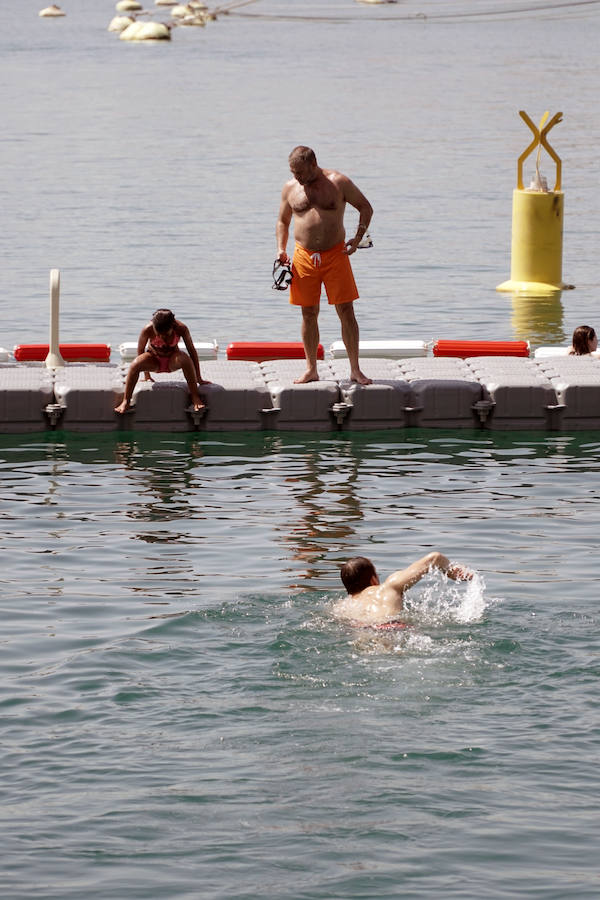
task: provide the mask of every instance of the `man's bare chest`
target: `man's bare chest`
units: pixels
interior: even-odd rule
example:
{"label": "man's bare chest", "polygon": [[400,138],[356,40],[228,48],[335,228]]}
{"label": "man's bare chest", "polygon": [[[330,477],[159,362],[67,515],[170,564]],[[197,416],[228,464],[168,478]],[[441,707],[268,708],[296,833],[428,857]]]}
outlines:
{"label": "man's bare chest", "polygon": [[332,184],[328,182],[317,187],[307,186],[298,186],[292,193],[290,200],[291,207],[294,213],[300,215],[304,214],[313,209],[325,212],[334,212],[343,206],[343,200],[340,191]]}

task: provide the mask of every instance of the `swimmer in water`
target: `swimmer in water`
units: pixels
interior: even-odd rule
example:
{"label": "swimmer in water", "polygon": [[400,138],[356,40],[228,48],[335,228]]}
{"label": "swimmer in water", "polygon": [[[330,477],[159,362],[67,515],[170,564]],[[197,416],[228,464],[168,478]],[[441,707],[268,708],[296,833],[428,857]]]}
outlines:
{"label": "swimmer in water", "polygon": [[455,581],[472,580],[473,574],[470,570],[459,565],[451,564],[447,557],[438,552],[431,552],[405,569],[393,572],[382,584],[371,560],[364,557],[356,557],[349,560],[342,566],[340,574],[349,596],[335,605],[333,612],[335,616],[357,626],[388,627],[394,624],[402,628],[406,623],[396,618],[403,609],[404,592],[434,569],[438,569]]}

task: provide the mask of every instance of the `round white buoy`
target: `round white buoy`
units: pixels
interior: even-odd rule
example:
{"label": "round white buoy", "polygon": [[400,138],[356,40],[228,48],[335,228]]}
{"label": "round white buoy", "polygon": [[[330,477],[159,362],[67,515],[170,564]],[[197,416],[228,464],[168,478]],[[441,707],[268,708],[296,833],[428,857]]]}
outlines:
{"label": "round white buoy", "polygon": [[130,41],[148,41],[171,40],[170,28],[166,24],[155,22],[135,22],[121,32],[119,36],[121,40]]}
{"label": "round white buoy", "polygon": [[58,5],[53,4],[46,8],[42,9],[39,13],[39,17],[61,17],[67,15]]}
{"label": "round white buoy", "polygon": [[120,0],[116,3],[116,7],[117,12],[121,12],[138,11],[142,10],[142,5],[136,0]]}
{"label": "round white buoy", "polygon": [[187,16],[193,15],[193,11],[189,5],[178,4],[173,6],[171,10],[171,15],[176,18],[183,18]]}
{"label": "round white buoy", "polygon": [[107,30],[113,32],[121,32],[127,28],[127,27],[135,22],[134,18],[127,16],[116,16],[110,22]]}

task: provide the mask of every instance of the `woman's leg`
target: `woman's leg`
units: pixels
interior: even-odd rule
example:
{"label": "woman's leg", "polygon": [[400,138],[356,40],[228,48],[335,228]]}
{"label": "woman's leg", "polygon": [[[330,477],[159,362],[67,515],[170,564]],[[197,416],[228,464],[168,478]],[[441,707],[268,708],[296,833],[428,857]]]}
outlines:
{"label": "woman's leg", "polygon": [[202,409],[205,405],[201,398],[198,390],[198,386],[195,369],[191,359],[188,354],[182,351],[179,351],[171,357],[170,366],[171,372],[181,367],[187,382],[193,407],[195,411]]}
{"label": "woman's leg", "polygon": [[126,379],[124,397],[121,403],[115,408],[115,412],[119,413],[123,413],[129,408],[133,393],[141,372],[156,372],[159,367],[158,363],[153,355],[149,352],[145,352],[136,358],[130,365]]}

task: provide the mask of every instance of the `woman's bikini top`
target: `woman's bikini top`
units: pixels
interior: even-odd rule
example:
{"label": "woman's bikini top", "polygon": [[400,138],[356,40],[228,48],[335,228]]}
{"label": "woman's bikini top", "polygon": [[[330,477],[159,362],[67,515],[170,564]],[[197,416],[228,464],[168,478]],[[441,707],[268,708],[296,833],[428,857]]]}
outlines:
{"label": "woman's bikini top", "polygon": [[175,352],[177,349],[180,337],[175,328],[173,328],[172,333],[169,339],[165,339],[163,335],[157,334],[149,340],[149,344],[151,349],[159,356],[168,356]]}

